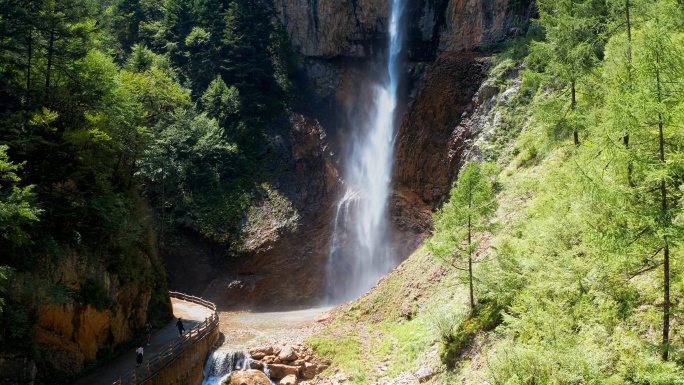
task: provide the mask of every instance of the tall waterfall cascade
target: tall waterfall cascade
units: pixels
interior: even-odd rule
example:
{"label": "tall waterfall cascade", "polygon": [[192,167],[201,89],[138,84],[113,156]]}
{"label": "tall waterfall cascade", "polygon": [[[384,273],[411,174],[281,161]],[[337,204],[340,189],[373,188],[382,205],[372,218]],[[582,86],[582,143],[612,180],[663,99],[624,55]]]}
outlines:
{"label": "tall waterfall cascade", "polygon": [[328,273],[328,301],[338,302],[358,297],[372,287],[377,280],[389,272],[397,264],[391,249],[387,206],[391,183],[397,102],[397,95],[401,72],[401,54],[403,42],[401,23],[405,0],[392,0],[388,27],[389,45],[385,59],[386,65],[368,97],[371,101],[361,120],[356,120],[351,134],[351,150],[345,161],[344,179],[348,190],[338,204],[335,218],[333,238],[331,242]]}

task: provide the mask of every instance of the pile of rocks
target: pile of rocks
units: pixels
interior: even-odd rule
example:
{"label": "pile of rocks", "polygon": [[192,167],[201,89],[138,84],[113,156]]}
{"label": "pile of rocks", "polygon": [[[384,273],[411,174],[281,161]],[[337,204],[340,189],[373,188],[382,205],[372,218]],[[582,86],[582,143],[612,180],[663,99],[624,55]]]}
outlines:
{"label": "pile of rocks", "polygon": [[314,378],[330,366],[330,362],[315,356],[310,347],[302,344],[295,345],[269,346],[261,346],[250,349],[251,360],[250,365],[251,369],[256,369],[262,372],[248,371],[235,371],[231,376],[229,385],[261,385],[264,379],[266,385],[270,385],[269,377],[280,385],[298,385],[303,379],[303,383]]}

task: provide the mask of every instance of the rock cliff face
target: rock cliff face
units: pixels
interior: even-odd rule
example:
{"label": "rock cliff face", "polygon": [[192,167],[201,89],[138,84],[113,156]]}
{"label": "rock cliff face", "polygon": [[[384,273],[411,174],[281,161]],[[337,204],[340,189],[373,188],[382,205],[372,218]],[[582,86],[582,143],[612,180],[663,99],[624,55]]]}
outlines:
{"label": "rock cliff face", "polygon": [[[336,202],[341,198],[343,172],[341,159],[348,150],[347,137],[365,90],[370,86],[387,45],[387,28],[390,0],[275,0],[276,7],[295,49],[302,56],[300,95],[284,125],[293,129],[272,135],[272,172],[276,175],[268,191],[254,192],[255,208],[244,222],[245,242],[239,258],[227,257],[225,245],[214,245],[198,239],[169,247],[171,256],[167,260],[169,283],[172,288],[205,296],[223,308],[279,309],[305,306],[317,303],[325,296],[326,271]],[[398,133],[394,173],[395,187],[390,196],[389,213],[392,219],[391,232],[399,261],[415,251],[430,233],[432,211],[443,202],[456,178],[466,143],[474,135],[462,121],[477,108],[475,95],[490,68],[490,59],[475,51],[486,50],[521,33],[535,8],[533,0],[405,0],[406,66],[399,110],[406,111]]]}
{"label": "rock cliff face", "polygon": [[[410,60],[431,60],[438,52],[469,50],[500,42],[521,32],[520,25],[527,21],[533,11],[531,0],[405,0],[405,22],[407,26],[407,46]],[[282,22],[288,32],[296,50],[308,57],[330,58],[339,56],[370,57],[385,49],[390,1],[386,0],[276,0],[276,5]]]}
{"label": "rock cliff face", "polygon": [[[327,140],[326,132],[316,119],[293,113],[287,117],[291,130],[272,134],[273,155],[280,160],[272,165],[273,171],[278,171],[277,176],[271,183],[273,190],[254,206],[246,223],[245,230],[247,235],[241,256],[236,260],[216,255],[212,265],[218,267],[202,294],[223,308],[281,309],[310,305],[319,299],[324,291],[325,275],[332,228],[333,200],[339,188],[339,174]],[[179,272],[175,276],[181,282],[188,277]]]}
{"label": "rock cliff face", "polygon": [[422,201],[434,208],[444,199],[456,177],[466,145],[466,141],[471,139],[471,132],[458,124],[474,109],[473,97],[486,77],[490,64],[490,59],[477,54],[448,52],[440,55],[428,72],[422,85],[418,90],[414,101],[408,106],[397,139],[395,177],[400,189],[405,188],[417,195]]}
{"label": "rock cliff face", "polygon": [[155,257],[141,252],[137,258],[143,272],[141,276],[124,280],[108,271],[104,258],[65,251],[59,263],[54,265],[46,263],[41,271],[25,278],[21,285],[31,288],[34,281],[48,282],[48,287],[54,287],[54,292],[42,297],[36,305],[35,314],[37,318],[35,333],[39,351],[37,362],[9,357],[0,357],[0,372],[14,379],[8,383],[58,383],[59,379],[71,377],[82,371],[86,365],[104,357],[123,344],[128,342],[150,322],[160,321],[164,323],[172,317],[171,307],[161,261]]}

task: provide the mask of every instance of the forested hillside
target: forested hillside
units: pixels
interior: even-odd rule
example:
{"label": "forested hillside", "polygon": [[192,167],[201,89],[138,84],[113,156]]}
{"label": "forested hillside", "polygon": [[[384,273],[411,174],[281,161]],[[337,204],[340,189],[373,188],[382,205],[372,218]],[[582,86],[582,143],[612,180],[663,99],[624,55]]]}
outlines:
{"label": "forested hillside", "polygon": [[684,349],[682,309],[684,294],[682,199],[684,188],[684,7],[679,1],[602,0],[538,1],[539,16],[526,36],[521,37],[493,57],[494,65],[464,125],[478,130],[468,162],[451,191],[451,201],[435,214],[435,234],[424,246],[362,298],[337,309],[331,328],[309,340],[316,352],[333,358],[331,373],[352,383],[397,383],[482,384],[684,384]]}
{"label": "forested hillside", "polygon": [[[0,355],[34,359],[43,382],[54,371],[53,380],[72,375],[131,339],[147,322],[164,323],[171,315],[162,260],[166,239],[186,230],[230,246],[240,240],[240,226],[254,189],[262,184],[266,147],[264,133],[275,118],[280,117],[292,91],[288,71],[290,49],[286,36],[275,21],[273,5],[247,0],[130,1],[58,0],[21,1],[1,0],[0,9],[0,253]],[[78,315],[93,313],[120,324],[106,324],[99,334],[87,337],[77,322]],[[64,321],[77,330],[62,330]]]}

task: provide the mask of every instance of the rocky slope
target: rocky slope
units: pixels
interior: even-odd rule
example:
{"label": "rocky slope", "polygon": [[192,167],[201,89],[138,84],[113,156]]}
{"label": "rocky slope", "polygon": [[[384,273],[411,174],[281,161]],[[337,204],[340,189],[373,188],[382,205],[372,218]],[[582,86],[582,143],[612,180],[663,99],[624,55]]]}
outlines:
{"label": "rocky slope", "polygon": [[[211,246],[200,242],[170,247],[167,262],[170,285],[184,291],[201,294],[223,308],[278,308],[304,306],[319,297],[324,285],[328,245],[331,235],[333,200],[339,188],[339,176],[338,167],[330,151],[326,132],[316,119],[292,113],[285,122],[291,129],[273,132],[271,136],[271,152],[274,160],[269,168],[274,177],[267,188],[257,193],[251,210],[244,224],[245,239],[238,258],[226,257],[226,248],[219,245]],[[193,253],[201,258],[187,258],[188,253]]]}

